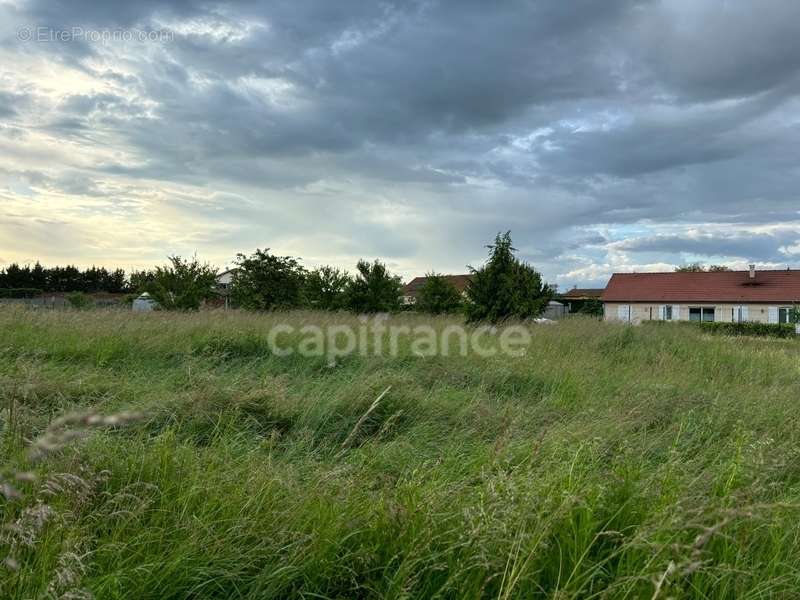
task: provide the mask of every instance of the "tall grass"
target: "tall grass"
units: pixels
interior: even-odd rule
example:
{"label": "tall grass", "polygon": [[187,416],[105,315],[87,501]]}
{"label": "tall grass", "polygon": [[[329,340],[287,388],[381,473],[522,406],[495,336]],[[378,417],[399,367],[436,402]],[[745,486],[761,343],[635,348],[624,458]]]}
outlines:
{"label": "tall grass", "polygon": [[[681,327],[633,328],[580,319],[530,329],[534,338],[526,357],[417,357],[405,346],[395,358],[351,356],[332,365],[324,359],[270,356],[263,339],[275,323],[358,323],[350,317],[317,313],[258,315],[233,312],[186,315],[2,310],[0,314],[0,399],[6,472],[24,466],[24,449],[57,415],[78,411],[143,411],[149,418],[124,429],[98,432],[37,464],[38,481],[18,483],[23,497],[2,502],[2,552],[13,552],[19,568],[0,573],[0,597],[195,598],[370,597],[515,598],[751,598],[792,597],[800,587],[800,430],[796,418],[800,387],[800,345],[794,340],[718,337]],[[405,315],[394,319],[410,325],[431,321],[441,328],[454,321]]]}

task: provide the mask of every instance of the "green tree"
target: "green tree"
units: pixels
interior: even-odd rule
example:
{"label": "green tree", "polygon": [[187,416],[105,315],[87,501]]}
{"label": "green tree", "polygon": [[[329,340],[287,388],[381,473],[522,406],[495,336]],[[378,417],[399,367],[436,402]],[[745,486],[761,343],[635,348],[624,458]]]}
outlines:
{"label": "green tree", "polygon": [[152,274],[152,278],[144,284],[145,289],[159,304],[162,309],[169,310],[198,310],[202,301],[213,296],[217,270],[206,263],[200,263],[195,255],[191,261],[185,260],[178,256],[170,256],[168,265],[156,267]]}
{"label": "green tree", "polygon": [[236,263],[238,268],[233,277],[231,289],[231,298],[238,307],[254,310],[266,310],[298,307],[302,304],[305,271],[296,259],[288,256],[278,256],[270,254],[268,249],[258,249],[251,255],[238,254]]}
{"label": "green tree", "polygon": [[463,300],[461,295],[452,283],[443,275],[434,273],[430,273],[426,275],[426,280],[420,290],[415,306],[416,310],[433,314],[452,313],[462,309],[463,305]]}
{"label": "green tree", "polygon": [[601,300],[597,298],[591,298],[582,302],[576,313],[593,316],[603,316],[603,304]]}
{"label": "green tree", "polygon": [[731,270],[730,268],[724,265],[711,265],[707,267],[697,262],[696,262],[676,267],[674,272],[726,272]]}
{"label": "green tree", "polygon": [[498,234],[493,245],[489,245],[489,258],[481,269],[470,268],[474,276],[467,287],[467,317],[469,322],[487,321],[495,323],[511,318],[532,318],[541,315],[553,295],[553,289],[541,280],[541,276],[533,267],[520,261],[515,257],[510,232]]}
{"label": "green tree", "polygon": [[373,263],[364,260],[358,260],[356,277],[348,283],[345,294],[345,302],[348,309],[357,313],[366,313],[389,312],[398,310],[400,306],[400,296],[401,282],[399,277],[390,274],[385,265],[376,259]]}
{"label": "green tree", "polygon": [[347,272],[331,266],[323,266],[309,272],[305,278],[304,294],[306,302],[310,307],[325,310],[339,310],[344,308],[346,299],[345,293],[351,278]]}
{"label": "green tree", "polygon": [[679,266],[675,268],[675,272],[704,272],[705,270],[702,264],[695,262],[696,263],[691,263]]}

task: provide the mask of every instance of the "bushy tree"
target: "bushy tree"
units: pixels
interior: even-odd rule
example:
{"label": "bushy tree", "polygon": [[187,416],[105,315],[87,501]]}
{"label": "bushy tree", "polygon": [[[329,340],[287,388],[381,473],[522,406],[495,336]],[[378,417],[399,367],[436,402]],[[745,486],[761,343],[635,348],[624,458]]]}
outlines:
{"label": "bushy tree", "polygon": [[213,296],[217,270],[206,263],[200,263],[196,256],[189,260],[185,260],[178,256],[171,256],[168,265],[156,267],[152,272],[152,278],[145,284],[145,290],[158,302],[162,309],[169,310],[198,310],[202,301]]}
{"label": "bushy tree", "polygon": [[591,298],[582,302],[576,312],[578,314],[594,316],[603,316],[603,304],[601,300],[597,298]]}
{"label": "bushy tree", "polygon": [[495,323],[511,318],[532,318],[541,315],[553,295],[553,289],[541,280],[541,276],[533,267],[520,261],[515,257],[510,232],[498,234],[493,245],[489,245],[489,258],[481,269],[469,268],[474,275],[467,287],[467,316],[469,322],[487,321]]}
{"label": "bushy tree", "polygon": [[151,270],[135,270],[130,273],[126,287],[127,292],[138,293],[146,291],[148,287],[152,282],[154,278],[154,272]]}
{"label": "bushy tree", "polygon": [[238,268],[233,277],[231,289],[231,298],[238,307],[254,310],[267,310],[299,307],[302,303],[305,278],[305,271],[295,258],[270,254],[268,249],[258,249],[251,255],[238,254],[236,263]]}
{"label": "bushy tree", "polygon": [[460,293],[451,282],[447,280],[445,276],[433,273],[426,274],[426,280],[420,290],[415,306],[417,310],[433,314],[451,313],[460,310],[463,306],[463,300]]}
{"label": "bushy tree", "polygon": [[389,312],[398,310],[400,306],[400,295],[401,283],[400,278],[389,273],[385,265],[377,259],[372,263],[364,260],[359,260],[355,277],[348,283],[345,294],[346,307],[353,312],[361,314],[366,313]]}
{"label": "bushy tree", "polygon": [[351,278],[347,272],[331,266],[323,266],[309,272],[305,278],[304,297],[309,307],[325,310],[339,310],[345,308],[345,293]]}

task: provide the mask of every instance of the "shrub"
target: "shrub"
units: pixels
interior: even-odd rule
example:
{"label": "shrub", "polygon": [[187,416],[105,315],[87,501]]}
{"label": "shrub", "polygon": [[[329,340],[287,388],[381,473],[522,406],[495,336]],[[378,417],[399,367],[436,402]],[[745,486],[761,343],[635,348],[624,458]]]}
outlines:
{"label": "shrub", "polygon": [[87,295],[82,292],[75,292],[67,295],[66,298],[67,301],[72,308],[81,310],[89,308],[93,304],[93,300]]}
{"label": "shrub", "polygon": [[598,317],[603,317],[603,304],[601,300],[597,298],[592,298],[586,300],[581,303],[576,312],[577,314],[581,314]]}
{"label": "shrub", "polygon": [[462,296],[455,287],[442,275],[431,273],[426,276],[426,282],[422,287],[417,301],[415,307],[418,311],[434,314],[453,313],[461,309],[463,305]]}
{"label": "shrub", "polygon": [[700,326],[704,331],[717,334],[739,336],[764,336],[784,338],[790,338],[796,336],[794,325],[786,324],[773,324],[750,322],[737,323],[735,322],[701,322],[695,324]]}

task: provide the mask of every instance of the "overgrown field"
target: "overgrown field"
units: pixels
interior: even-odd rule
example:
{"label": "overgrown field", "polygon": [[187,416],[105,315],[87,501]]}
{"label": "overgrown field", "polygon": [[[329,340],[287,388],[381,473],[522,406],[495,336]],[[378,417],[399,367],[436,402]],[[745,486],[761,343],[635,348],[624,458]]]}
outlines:
{"label": "overgrown field", "polygon": [[[326,360],[268,355],[262,338],[275,323],[357,323],[356,318],[310,313],[262,315],[223,313],[137,315],[102,311],[41,313],[0,310],[0,399],[4,472],[35,470],[37,481],[13,482],[22,496],[2,503],[2,551],[19,568],[0,572],[0,598],[197,598],[510,598],[747,598],[798,597],[800,585],[800,341],[712,336],[688,327],[627,327],[580,319],[532,328],[533,340],[526,357],[418,357],[403,348],[397,358],[351,356],[330,366]],[[57,415],[91,410],[106,415],[133,409],[146,417],[127,426],[98,430],[30,467],[25,449]],[[431,319],[404,315],[394,318],[414,325]],[[370,413],[372,402],[390,385],[391,389]]]}

